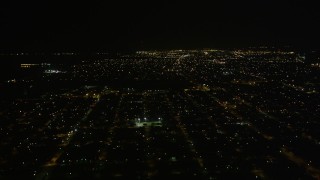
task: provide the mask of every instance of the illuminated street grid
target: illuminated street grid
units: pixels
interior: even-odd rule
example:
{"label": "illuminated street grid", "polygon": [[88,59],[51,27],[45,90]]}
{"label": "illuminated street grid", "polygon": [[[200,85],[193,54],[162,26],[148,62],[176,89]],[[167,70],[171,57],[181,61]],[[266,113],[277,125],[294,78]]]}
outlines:
{"label": "illuminated street grid", "polygon": [[[54,65],[46,64],[41,66],[43,74],[32,77],[10,80],[6,82],[8,88],[21,84],[24,89],[22,95],[13,98],[2,99],[0,103],[0,178],[13,178],[22,175],[26,178],[45,179],[80,178],[165,178],[169,177],[186,178],[223,179],[227,178],[262,179],[307,179],[320,178],[320,126],[319,65],[306,63],[304,55],[295,52],[260,50],[196,50],[192,51],[176,50],[174,51],[140,51],[133,54],[101,59],[87,60],[70,65],[58,64]],[[39,65],[25,64],[21,66],[23,71],[30,71]]]}

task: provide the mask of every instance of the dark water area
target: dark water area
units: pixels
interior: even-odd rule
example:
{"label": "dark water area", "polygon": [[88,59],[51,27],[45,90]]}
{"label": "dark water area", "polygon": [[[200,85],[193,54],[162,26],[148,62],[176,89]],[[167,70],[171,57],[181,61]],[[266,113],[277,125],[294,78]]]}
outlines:
{"label": "dark water area", "polygon": [[0,81],[3,81],[16,78],[19,78],[24,75],[21,71],[20,66],[22,64],[35,64],[46,63],[65,64],[73,64],[79,62],[79,63],[86,58],[82,58],[79,56],[74,55],[72,56],[57,56],[42,54],[38,55],[0,55]]}
{"label": "dark water area", "polygon": [[39,63],[43,60],[45,60],[41,57],[31,56],[7,56],[4,55],[0,56],[0,80],[3,81],[16,78],[20,76],[19,74],[20,68],[20,64],[25,63]]}
{"label": "dark water area", "polygon": [[7,79],[12,79],[16,74],[19,68],[19,63],[18,63],[14,61],[9,61],[1,59],[0,62],[0,81],[9,80]]}
{"label": "dark water area", "polygon": [[4,54],[0,54],[0,81],[16,78],[20,77],[22,75],[18,73],[20,69],[20,64],[35,64],[42,63],[63,64],[68,65],[80,63],[84,61],[93,61],[99,59],[110,58],[119,56],[117,55],[119,54],[114,52],[112,53],[106,53],[102,54],[92,53],[84,53],[74,54],[76,53],[66,55],[66,54],[62,55],[58,53],[31,53],[20,55],[22,54],[8,53]]}

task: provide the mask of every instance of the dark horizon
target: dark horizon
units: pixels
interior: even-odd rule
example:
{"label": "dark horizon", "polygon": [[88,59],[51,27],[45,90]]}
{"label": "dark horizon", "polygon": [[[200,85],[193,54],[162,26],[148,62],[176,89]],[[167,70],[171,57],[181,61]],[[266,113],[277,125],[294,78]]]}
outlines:
{"label": "dark horizon", "polygon": [[290,46],[305,49],[319,49],[319,28],[317,24],[320,19],[315,3],[300,1],[265,1],[257,2],[253,1],[239,2],[228,1],[224,2],[172,2],[168,1],[158,2],[115,2],[91,1],[87,3],[75,2],[25,2],[13,1],[2,5],[0,9],[1,14],[0,21],[2,25],[0,32],[1,41],[0,46],[0,51],[90,51],[113,50],[164,49],[188,49],[211,48],[223,48],[261,46]]}

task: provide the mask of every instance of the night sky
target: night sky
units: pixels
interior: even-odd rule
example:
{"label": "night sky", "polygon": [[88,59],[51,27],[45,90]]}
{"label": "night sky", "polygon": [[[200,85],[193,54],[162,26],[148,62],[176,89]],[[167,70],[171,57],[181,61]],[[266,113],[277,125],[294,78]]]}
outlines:
{"label": "night sky", "polygon": [[38,51],[77,50],[110,50],[159,49],[182,48],[238,47],[257,46],[263,45],[274,46],[283,46],[287,45],[305,48],[319,48],[319,35],[320,29],[318,25],[320,21],[318,7],[315,3],[303,1],[273,1],[269,0],[235,1],[196,1],[192,2],[182,1],[177,2],[167,1],[98,1],[90,0],[85,3],[78,1],[66,1],[12,1],[0,4],[0,20],[1,24],[0,37],[0,46],[1,50],[17,51],[22,50]]}

